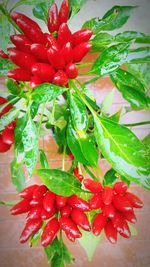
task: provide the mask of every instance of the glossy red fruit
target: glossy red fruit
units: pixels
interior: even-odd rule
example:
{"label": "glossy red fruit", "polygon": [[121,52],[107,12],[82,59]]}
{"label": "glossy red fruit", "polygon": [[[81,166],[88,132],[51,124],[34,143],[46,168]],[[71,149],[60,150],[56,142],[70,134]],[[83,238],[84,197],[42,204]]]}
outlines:
{"label": "glossy red fruit", "polygon": [[42,81],[47,82],[51,82],[54,76],[55,72],[54,68],[50,65],[46,63],[37,63],[33,65],[32,66],[32,74],[39,77]]}
{"label": "glossy red fruit", "polygon": [[60,8],[59,14],[59,18],[60,24],[65,23],[68,21],[70,11],[70,7],[69,0],[63,0]]}
{"label": "glossy red fruit", "polygon": [[53,192],[48,191],[44,197],[43,200],[43,206],[46,211],[49,212],[53,209],[54,204],[56,196],[55,195]]}
{"label": "glossy red fruit", "polygon": [[56,3],[55,3],[51,5],[48,11],[48,21],[47,25],[50,33],[52,33],[56,31],[58,31],[60,23],[59,21],[58,10]]}
{"label": "glossy red fruit", "polygon": [[36,219],[41,218],[41,216],[42,208],[40,207],[34,207],[36,208],[32,208],[29,212],[26,219],[28,221],[32,219]]}
{"label": "glossy red fruit", "polygon": [[17,19],[22,19],[22,21],[26,21],[24,22],[28,23],[28,25],[36,30],[36,31],[41,30],[40,26],[33,20],[28,17],[25,15],[21,13],[17,12],[13,12],[11,13],[11,17],[16,23]]}
{"label": "glossy red fruit", "polygon": [[73,172],[76,177],[79,173],[79,168],[77,167],[75,167],[73,171]]}
{"label": "glossy red fruit", "polygon": [[31,45],[30,49],[30,53],[32,53],[38,60],[42,62],[46,62],[47,64],[48,60],[47,53],[47,49],[44,45],[37,43],[35,43]]}
{"label": "glossy red fruit", "polygon": [[65,72],[60,70],[61,71],[56,72],[53,79],[53,83],[57,85],[66,85],[68,82],[68,78]]}
{"label": "glossy red fruit", "polygon": [[14,129],[16,126],[16,121],[13,121],[5,127],[8,129]]}
{"label": "glossy red fruit", "polygon": [[69,63],[66,67],[66,71],[68,78],[73,79],[75,79],[78,75],[78,70],[77,66],[73,63]]}
{"label": "glossy red fruit", "polygon": [[56,50],[59,50],[59,46],[56,39],[50,34],[46,33],[45,32],[45,36],[47,43],[48,48],[52,48]]}
{"label": "glossy red fruit", "polygon": [[34,190],[38,188],[40,186],[36,185],[33,185],[29,186],[24,189],[20,192],[19,191],[19,195],[21,198],[28,199],[32,199],[33,194]]}
{"label": "glossy red fruit", "polygon": [[55,218],[54,218],[50,220],[46,225],[43,231],[41,238],[41,242],[42,246],[46,247],[47,246],[52,243],[56,236],[60,228],[58,220]]}
{"label": "glossy red fruit", "polygon": [[36,59],[30,54],[25,53],[14,48],[8,48],[9,54],[9,58],[10,58],[12,62],[21,68],[27,70],[25,71],[30,71],[32,67],[36,62]]}
{"label": "glossy red fruit", "polygon": [[106,205],[110,205],[112,203],[113,197],[113,189],[109,187],[105,187],[102,194],[102,199],[104,204]]}
{"label": "glossy red fruit", "polygon": [[31,53],[30,48],[30,47],[32,43],[24,34],[14,34],[16,35],[11,35],[10,38],[12,42],[16,47],[19,50],[27,53]]}
{"label": "glossy red fruit", "polygon": [[86,189],[87,189],[93,193],[101,193],[103,189],[102,190],[102,186],[101,183],[88,178],[86,179],[84,179],[83,182],[84,185]]}
{"label": "glossy red fruit", "polygon": [[24,243],[33,235],[41,228],[42,224],[42,220],[40,218],[38,219],[29,220],[26,224],[25,227],[22,232],[19,240],[21,242],[19,243]]}
{"label": "glossy red fruit", "polygon": [[86,29],[82,29],[74,33],[72,37],[73,37],[73,45],[76,46],[84,42],[87,42],[91,37],[93,33],[91,29],[87,28]]}
{"label": "glossy red fruit", "polygon": [[117,182],[115,183],[113,188],[116,193],[121,195],[124,194],[125,194],[126,190],[127,192],[128,187],[126,183],[124,182]]}
{"label": "glossy red fruit", "polygon": [[109,205],[104,205],[102,209],[102,211],[103,215],[107,217],[112,219],[115,215],[115,209],[113,205],[111,204]]}
{"label": "glossy red fruit", "polygon": [[37,86],[41,84],[42,82],[42,80],[37,76],[32,76],[30,80],[30,87],[33,89]]}
{"label": "glossy red fruit", "polygon": [[3,140],[1,133],[0,136],[0,153],[2,153],[6,152],[10,149],[11,145],[4,143]]}
{"label": "glossy red fruit", "polygon": [[82,43],[76,46],[73,50],[73,56],[74,62],[80,62],[89,51],[91,50],[92,46],[90,43],[86,42]]}
{"label": "glossy red fruit", "polygon": [[98,236],[101,232],[102,230],[105,226],[107,222],[107,218],[104,216],[102,215],[104,214],[101,213],[97,214],[94,218],[94,220],[92,226],[92,231],[94,235]]}
{"label": "glossy red fruit", "polygon": [[3,142],[9,145],[12,145],[14,142],[14,130],[12,129],[5,128],[2,133],[2,138]]}
{"label": "glossy red fruit", "polygon": [[80,238],[82,235],[75,223],[70,219],[66,217],[61,217],[59,221],[60,225],[60,228],[67,234],[69,234],[75,238]]}
{"label": "glossy red fruit", "polygon": [[20,68],[16,68],[16,69],[9,70],[7,75],[9,79],[10,78],[13,79],[17,81],[30,81],[31,76],[30,72],[29,72],[25,70]]}
{"label": "glossy red fruit", "polygon": [[71,213],[72,209],[72,207],[68,205],[66,205],[66,206],[60,209],[60,212],[63,217],[69,217]]}
{"label": "glossy red fruit", "polygon": [[67,237],[71,242],[75,242],[75,237],[74,237],[69,233],[65,233]]}
{"label": "glossy red fruit", "polygon": [[125,196],[115,195],[113,199],[113,203],[116,209],[118,209],[118,210],[123,212],[126,211],[132,210],[132,206],[131,204]]}
{"label": "glossy red fruit", "polygon": [[44,197],[43,196],[43,194],[44,196],[47,191],[47,187],[45,185],[41,185],[39,186],[34,190],[33,195],[33,199],[36,199]]}
{"label": "glossy red fruit", "polygon": [[66,42],[68,43],[64,44],[63,49],[62,47],[61,53],[64,59],[66,64],[71,63],[73,60],[73,50],[70,42]]}
{"label": "glossy red fruit", "polygon": [[101,195],[97,193],[96,193],[91,197],[90,202],[90,208],[93,209],[97,209],[102,208],[104,204],[103,203]]}
{"label": "glossy red fruit", "polygon": [[71,213],[71,217],[74,223],[80,227],[84,230],[86,231],[90,231],[91,227],[90,228],[90,224],[87,217],[84,213],[84,212],[80,210],[75,208],[76,209],[73,209]]}
{"label": "glossy red fruit", "polygon": [[132,207],[137,208],[142,208],[144,204],[143,203],[137,196],[132,193],[128,192],[125,194],[125,198],[131,203]]}
{"label": "glossy red fruit", "polygon": [[128,211],[124,212],[123,211],[122,215],[125,219],[126,220],[134,224],[134,222],[135,224],[137,220],[133,210]]}
{"label": "glossy red fruit", "polygon": [[18,203],[11,208],[11,210],[10,210],[12,215],[17,215],[25,213],[29,211],[30,211],[31,207],[30,202],[30,200],[26,199],[24,199]]}
{"label": "glossy red fruit", "polygon": [[105,234],[110,243],[115,244],[117,241],[117,229],[115,228],[114,227],[112,222],[110,221],[108,222],[107,222],[104,228]]}
{"label": "glossy red fruit", "polygon": [[52,210],[48,212],[43,208],[41,214],[41,218],[42,220],[46,220],[52,217],[57,211],[56,207],[54,205],[52,209]]}
{"label": "glossy red fruit", "polygon": [[82,199],[82,198],[75,196],[77,195],[72,195],[72,196],[68,198],[68,203],[71,207],[80,209],[81,210],[87,212],[85,211],[90,211],[90,207],[89,203]]}
{"label": "glossy red fruit", "polygon": [[84,178],[84,176],[80,174],[78,174],[77,176],[76,174],[76,177],[81,183]]}
{"label": "glossy red fruit", "polygon": [[0,50],[0,58],[7,58],[5,59],[9,58],[7,54],[1,49]]}
{"label": "glossy red fruit", "polygon": [[67,24],[66,23],[62,23],[59,28],[58,35],[58,44],[62,47],[67,43],[69,42],[72,43],[72,35],[70,30]]}
{"label": "glossy red fruit", "polygon": [[112,220],[113,226],[116,228],[120,235],[121,235],[126,238],[129,238],[131,235],[130,230],[127,223],[123,217],[120,213],[116,213],[114,218]]}
{"label": "glossy red fruit", "polygon": [[48,49],[47,53],[48,59],[50,63],[54,68],[59,69],[63,69],[65,66],[65,61],[60,50],[56,50],[52,48],[51,48],[49,49]]}
{"label": "glossy red fruit", "polygon": [[74,156],[71,152],[69,155],[69,158],[72,160],[74,160]]}
{"label": "glossy red fruit", "polygon": [[56,196],[56,204],[58,208],[60,208],[65,207],[67,202],[68,198],[63,196],[57,195]]}
{"label": "glossy red fruit", "polygon": [[43,205],[43,199],[41,198],[36,198],[38,199],[33,199],[30,201],[30,205],[33,207],[42,207]]}

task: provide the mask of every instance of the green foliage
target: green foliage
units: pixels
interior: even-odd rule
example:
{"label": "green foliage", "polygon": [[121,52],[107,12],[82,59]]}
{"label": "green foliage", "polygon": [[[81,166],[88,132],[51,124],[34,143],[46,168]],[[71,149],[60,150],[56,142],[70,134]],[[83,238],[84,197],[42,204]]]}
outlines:
{"label": "green foliage", "polygon": [[[47,24],[48,13],[48,9],[54,1],[53,0],[49,0],[44,2],[40,1],[38,4],[37,3],[34,7],[32,11],[33,11],[33,15],[37,18],[42,20]],[[34,4],[34,1],[33,2]]]}
{"label": "green foliage", "polygon": [[112,105],[114,98],[114,90],[112,90],[105,98],[101,105],[101,112],[103,113],[107,113],[108,110]]}
{"label": "green foliage", "polygon": [[12,62],[11,63],[9,59],[1,58],[0,59],[0,75],[2,76],[6,76],[9,70],[13,69],[14,67],[15,69],[15,66]]}
{"label": "green foliage", "polygon": [[10,93],[17,96],[19,95],[21,90],[20,89],[16,82],[12,79],[7,78],[6,81],[6,85]]}
{"label": "green foliage", "polygon": [[145,33],[138,32],[134,31],[125,31],[121,33],[120,33],[115,36],[115,41],[120,42],[129,42],[133,40],[134,42],[139,43],[150,43],[150,36],[145,34]]}
{"label": "green foliage", "polygon": [[1,117],[0,120],[0,131],[4,129],[5,127],[6,126],[16,119],[18,116],[20,110],[19,109],[14,107],[15,108],[13,108],[8,112]]}
{"label": "green foliage", "polygon": [[17,162],[17,160],[15,157],[11,163],[11,177],[13,185],[17,188],[16,189],[18,192],[24,189],[26,184],[25,183],[25,174],[24,176],[23,166],[22,162]]}
{"label": "green foliage", "polygon": [[[2,14],[0,16],[0,48],[5,51],[7,51],[7,47],[9,42],[9,37],[11,29],[10,23],[9,22],[7,16],[6,16]],[[2,61],[2,58],[0,64],[0,69],[4,71],[6,71],[2,73],[2,71],[0,74],[3,75],[1,74],[5,75],[6,74],[5,72],[7,71],[10,66],[8,63],[10,61],[6,60],[8,61]],[[6,70],[6,65],[3,63],[5,62],[9,65]],[[1,69],[1,66],[3,66],[3,69]]]}
{"label": "green foliage", "polygon": [[82,7],[87,1],[88,0],[70,0],[69,3],[70,1],[71,13],[70,11],[70,16],[71,18],[75,16],[80,10]]}
{"label": "green foliage", "polygon": [[40,153],[40,163],[42,170],[43,168],[48,169],[49,167],[49,165],[48,160],[44,151],[45,150],[41,150]]}

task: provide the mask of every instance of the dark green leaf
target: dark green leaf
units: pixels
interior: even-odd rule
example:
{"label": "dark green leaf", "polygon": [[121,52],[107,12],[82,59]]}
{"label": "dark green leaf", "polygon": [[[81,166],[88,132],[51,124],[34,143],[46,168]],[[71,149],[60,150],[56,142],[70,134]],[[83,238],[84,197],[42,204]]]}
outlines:
{"label": "dark green leaf", "polygon": [[26,125],[23,131],[22,136],[22,140],[24,148],[25,156],[25,163],[30,177],[32,175],[32,171],[35,166],[37,162],[38,156],[38,141],[37,130],[35,125],[31,118],[29,117]]}
{"label": "dark green leaf", "polygon": [[6,126],[17,118],[19,113],[19,109],[14,107],[15,108],[13,108],[7,113],[3,115],[0,119],[0,131],[4,129],[5,127]]}
{"label": "dark green leaf", "polygon": [[23,166],[22,161],[21,163],[17,162],[17,161],[16,157],[11,163],[11,177],[13,185],[17,188],[16,189],[18,192],[24,189],[26,185],[25,182],[25,176],[22,168]]}
{"label": "dark green leaf", "polygon": [[33,101],[30,107],[30,111],[32,119],[37,115],[39,107],[39,102]]}
{"label": "dark green leaf", "polygon": [[98,34],[91,40],[90,41],[92,44],[92,49],[98,49],[96,50],[101,51],[101,48],[103,51],[103,47],[104,47],[112,42],[113,42],[114,38],[115,37],[107,33],[103,33],[103,32]]}
{"label": "dark green leaf", "polygon": [[6,76],[9,70],[13,69],[14,67],[15,69],[15,66],[12,62],[11,63],[9,59],[1,58],[0,59],[0,75],[2,76]]}
{"label": "dark green leaf", "polygon": [[108,170],[104,177],[103,184],[105,186],[113,186],[115,183],[117,179],[116,172],[114,169],[110,169],[109,172]]}
{"label": "dark green leaf", "polygon": [[55,128],[54,133],[54,137],[56,142],[59,147],[64,147],[66,144],[66,128],[65,128],[61,130],[60,128],[56,127]]}
{"label": "dark green leaf", "polygon": [[0,201],[0,205],[12,206],[16,204],[17,204],[18,201]]}
{"label": "dark green leaf", "polygon": [[126,61],[127,63],[131,63],[135,64],[140,63],[150,62],[150,47],[141,47],[139,48],[130,50],[130,52],[128,54]]}
{"label": "dark green leaf", "polygon": [[40,150],[40,162],[41,168],[49,169],[47,168],[49,168],[49,164],[45,153],[44,150]]}
{"label": "dark green leaf", "polygon": [[15,135],[15,139],[14,137],[15,141],[15,148],[17,148],[22,142],[22,134],[25,127],[27,123],[27,120],[28,118],[26,114],[24,116],[18,119],[15,129],[14,133]]}
{"label": "dark green leaf", "polygon": [[150,189],[150,169],[148,159],[146,153],[145,148],[138,138],[127,128],[114,122],[110,120],[99,117],[95,114],[93,114],[95,123],[95,134],[96,138],[99,148],[103,155],[112,165],[112,166],[119,174],[124,176],[131,181],[140,184],[145,188]]}
{"label": "dark green leaf", "polygon": [[87,1],[88,0],[70,0],[69,3],[70,1],[71,11],[71,17],[73,17],[79,12],[82,7]]}
{"label": "dark green leaf", "polygon": [[20,90],[20,89],[15,81],[12,79],[7,78],[6,83],[6,85],[10,93],[17,96],[18,94],[19,96]]}
{"label": "dark green leaf", "polygon": [[114,39],[115,41],[120,42],[129,42],[133,40],[137,43],[150,43],[150,36],[145,34],[145,33],[138,32],[134,31],[126,31],[121,33],[120,33],[115,36]]}
{"label": "dark green leaf", "polygon": [[[13,7],[13,9],[14,9],[22,5],[36,5],[44,2],[42,1],[44,0],[20,0],[16,3],[15,4]],[[52,1],[48,0],[46,1],[50,2]]]}
{"label": "dark green leaf", "polygon": [[65,267],[65,264],[62,256],[61,256],[56,253],[55,253],[54,257],[52,259],[51,263],[51,267]]}
{"label": "dark green leaf", "polygon": [[44,184],[48,187],[48,189],[59,195],[66,196],[70,196],[74,194],[78,194],[82,192],[81,185],[81,183],[72,175],[66,172],[56,169],[41,169],[37,170],[34,170],[35,173],[39,175]]}
{"label": "dark green leaf", "polygon": [[42,20],[47,23],[48,13],[48,9],[54,1],[53,0],[50,0],[46,1],[44,3],[44,1],[40,3],[35,5],[32,11],[33,11],[33,15],[37,18]]}
{"label": "dark green leaf", "polygon": [[[7,16],[3,15],[0,15],[0,48],[5,51],[7,51],[8,44],[9,42],[9,38],[11,29],[10,24],[8,20]],[[8,60],[7,61],[8,63]]]}

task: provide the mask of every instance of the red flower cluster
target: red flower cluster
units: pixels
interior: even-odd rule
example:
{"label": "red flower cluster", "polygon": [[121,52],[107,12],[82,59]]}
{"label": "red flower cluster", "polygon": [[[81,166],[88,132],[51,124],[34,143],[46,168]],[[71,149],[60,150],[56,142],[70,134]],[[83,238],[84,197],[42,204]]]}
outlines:
{"label": "red flower cluster", "polygon": [[16,215],[26,213],[28,213],[26,220],[26,224],[24,228],[20,237],[20,242],[24,243],[42,227],[43,221],[49,220],[43,230],[41,238],[41,242],[43,246],[47,246],[52,243],[58,232],[61,228],[64,231],[69,240],[74,242],[76,238],[80,238],[82,235],[78,228],[78,226],[86,231],[90,231],[90,225],[88,221],[87,217],[84,212],[90,211],[90,207],[88,203],[75,195],[73,195],[70,197],[65,197],[57,195],[47,189],[45,185],[33,185],[24,189],[19,195],[23,200],[16,204],[11,210],[11,215]]}
{"label": "red flower cluster", "polygon": [[139,198],[133,194],[127,191],[128,188],[125,182],[116,182],[113,187],[114,188],[108,187],[103,188],[101,184],[90,179],[84,179],[83,183],[84,183],[85,188],[89,190],[94,193],[90,200],[90,208],[94,210],[97,209],[101,209],[101,212],[95,216],[92,226],[92,231],[95,235],[99,235],[104,228],[107,239],[112,243],[116,243],[117,239],[117,233],[118,233],[125,238],[129,238],[131,234],[127,221],[134,223],[136,222],[136,218],[133,209],[136,208],[143,208],[143,203]]}
{"label": "red flower cluster", "polygon": [[[0,133],[0,153],[2,153],[8,151],[13,143],[14,143],[14,129],[16,125],[16,121],[14,121],[12,122],[6,126],[4,130]],[[3,109],[0,113],[0,118],[6,113],[13,108],[12,104],[8,104],[7,106],[3,108]],[[8,100],[2,97],[0,97],[0,105],[6,104],[8,101]]]}
{"label": "red flower cluster", "polygon": [[68,0],[63,0],[59,13],[55,3],[49,8],[48,17],[48,28],[51,33],[56,32],[57,37],[55,37],[51,34],[47,33],[43,33],[38,24],[23,14],[15,12],[11,14],[11,17],[24,34],[19,34],[11,35],[10,38],[15,47],[8,49],[10,60],[19,67],[9,71],[7,76],[16,80],[17,81],[29,81],[32,88],[44,82],[53,83],[59,85],[67,85],[69,79],[73,79],[77,77],[78,73],[78,69],[75,63],[80,62],[83,58],[91,49],[91,45],[88,41],[92,35],[92,31],[89,29],[80,30],[72,34],[67,24],[70,9]]}

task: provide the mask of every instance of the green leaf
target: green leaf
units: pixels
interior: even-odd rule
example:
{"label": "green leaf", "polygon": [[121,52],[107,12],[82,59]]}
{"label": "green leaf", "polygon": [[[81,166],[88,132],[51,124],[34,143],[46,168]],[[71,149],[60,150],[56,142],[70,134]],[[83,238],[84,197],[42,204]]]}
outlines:
{"label": "green leaf", "polygon": [[38,156],[38,141],[37,130],[35,125],[32,119],[29,117],[26,125],[23,131],[22,136],[22,140],[24,148],[25,156],[25,162],[28,172],[29,176],[33,175],[32,174],[32,171],[35,166],[37,162]]}
{"label": "green leaf", "polygon": [[103,113],[107,113],[108,110],[112,105],[114,98],[114,88],[105,98],[101,105],[101,112]]}
{"label": "green leaf", "polygon": [[47,23],[48,13],[48,9],[54,1],[53,0],[50,0],[46,1],[44,3],[44,1],[40,3],[35,5],[32,11],[33,11],[33,15],[37,18],[42,20]]}
{"label": "green leaf", "polygon": [[133,42],[140,43],[150,43],[150,36],[145,34],[145,33],[138,32],[134,31],[124,31],[124,32],[117,34],[114,38],[115,41],[120,42],[129,42],[133,40],[135,41]]}
{"label": "green leaf", "polygon": [[61,256],[56,253],[55,253],[54,257],[52,259],[51,263],[51,267],[65,267],[65,263],[64,262],[62,254]]}
{"label": "green leaf", "polygon": [[34,170],[34,173],[38,174],[43,182],[48,188],[50,190],[59,195],[66,196],[70,196],[74,194],[80,194],[82,191],[81,187],[81,183],[72,175],[66,172],[56,169],[41,169],[37,170]]}
{"label": "green leaf", "polygon": [[136,229],[132,224],[128,223],[129,228],[131,233],[131,236],[137,236],[137,230]]}
{"label": "green leaf", "polygon": [[150,47],[141,47],[139,48],[130,50],[130,52],[128,54],[126,61],[127,63],[131,63],[135,64],[140,63],[150,62]]}
{"label": "green leaf", "polygon": [[145,91],[143,84],[134,76],[130,73],[121,69],[117,69],[115,72],[111,73],[110,77],[118,89],[121,93],[124,99],[125,99],[130,103],[133,108],[142,109],[146,109],[150,107],[150,98],[146,95],[144,91]]}
{"label": "green leaf", "polygon": [[150,189],[150,169],[148,159],[146,153],[145,148],[138,138],[126,127],[114,122],[110,120],[99,117],[94,113],[95,129],[95,134],[96,138],[99,148],[103,155],[109,163],[111,163],[113,168],[121,175],[125,176],[129,180],[136,183],[141,184],[144,188]]}
{"label": "green leaf", "polygon": [[118,68],[120,66],[127,61],[128,49],[128,48],[130,44],[123,43],[121,44],[114,45],[104,50],[98,57],[94,63],[92,67],[91,73],[98,74],[101,76],[105,75],[112,72]]}
{"label": "green leaf", "polygon": [[70,113],[71,111],[72,122],[76,131],[80,133],[80,132],[85,133],[88,127],[88,115],[86,107],[84,103],[76,96],[72,94],[70,94]]}
{"label": "green leaf", "polygon": [[82,234],[82,237],[78,240],[81,246],[82,246],[86,253],[89,261],[92,261],[92,259],[96,250],[96,249],[99,244],[101,239],[101,235],[97,236],[94,236],[92,232],[88,232],[84,231],[81,230]]}
{"label": "green leaf", "polygon": [[[15,4],[13,7],[13,9],[15,9],[20,6],[23,5],[37,5],[44,2],[42,1],[44,0],[20,0],[16,3]],[[46,0],[49,2],[50,2],[52,1]]]}
{"label": "green leaf", "polygon": [[0,201],[0,205],[13,206],[16,204],[17,204],[18,201]]}
{"label": "green leaf", "polygon": [[27,123],[27,120],[28,118],[26,113],[24,116],[18,119],[15,129],[14,133],[15,135],[15,139],[14,137],[15,143],[15,148],[19,147],[19,146],[22,142],[22,134],[25,127]]}
{"label": "green leaf", "polygon": [[122,111],[122,106],[118,111],[109,117],[109,119],[110,119],[115,122],[119,122],[120,120],[121,115]]}
{"label": "green leaf", "polygon": [[15,68],[15,66],[12,62],[11,63],[9,59],[1,58],[0,59],[0,75],[3,76],[7,76],[8,71],[14,68]]}
{"label": "green leaf", "polygon": [[87,1],[88,0],[70,0],[69,3],[70,1],[71,12],[70,16],[71,18],[75,16],[80,10],[82,7]]}
{"label": "green leaf", "polygon": [[15,81],[12,79],[7,78],[6,81],[6,85],[10,93],[17,96],[19,95],[21,90],[20,89]]}
{"label": "green leaf", "polygon": [[114,169],[110,169],[109,172],[108,170],[104,177],[103,184],[105,186],[113,186],[115,183],[117,179],[116,172]]}
{"label": "green leaf", "polygon": [[145,137],[142,141],[142,142],[144,145],[147,152],[147,154],[150,160],[150,134],[149,134],[146,136]]}
{"label": "green leaf", "polygon": [[95,36],[92,40],[90,40],[91,45],[92,43],[92,49],[96,49],[101,51],[101,49],[107,45],[108,45],[113,42],[114,38],[114,36],[110,35],[111,34],[100,32],[102,33],[100,33],[96,35]]}
{"label": "green leaf", "polygon": [[[11,29],[10,24],[8,20],[7,16],[1,14],[0,17],[0,48],[5,51],[7,51],[8,44],[9,42],[9,38]],[[7,61],[8,63],[8,60]]]}
{"label": "green leaf", "polygon": [[6,126],[16,119],[18,117],[19,113],[19,109],[15,107],[13,108],[8,112],[1,117],[0,120],[0,131],[4,129],[5,127]]}
{"label": "green leaf", "polygon": [[18,192],[24,189],[26,185],[25,180],[25,176],[22,168],[23,166],[23,164],[22,163],[18,163],[16,157],[11,163],[11,177],[13,185],[16,187],[17,192]]}
{"label": "green leaf", "polygon": [[49,168],[49,164],[45,153],[44,150],[40,150],[40,163],[42,170],[43,168],[48,169]]}
{"label": "green leaf", "polygon": [[42,226],[30,239],[30,247],[36,246],[41,237],[41,235],[43,231],[43,229],[46,223],[44,222]]}

